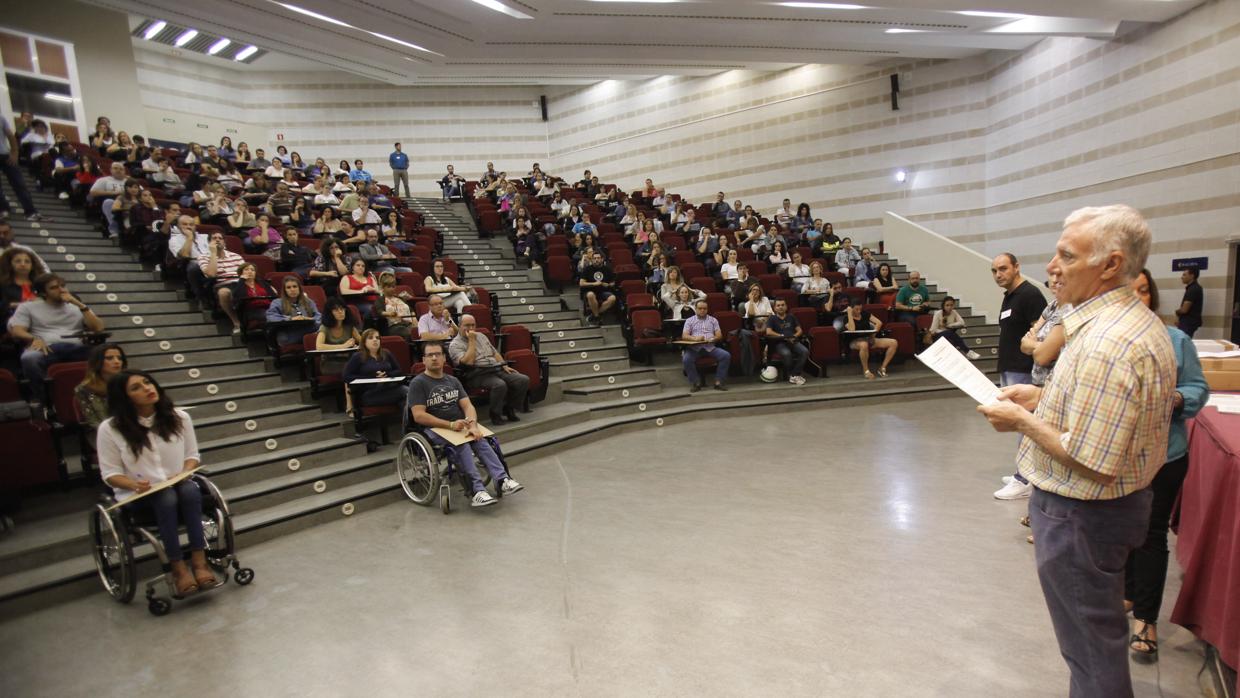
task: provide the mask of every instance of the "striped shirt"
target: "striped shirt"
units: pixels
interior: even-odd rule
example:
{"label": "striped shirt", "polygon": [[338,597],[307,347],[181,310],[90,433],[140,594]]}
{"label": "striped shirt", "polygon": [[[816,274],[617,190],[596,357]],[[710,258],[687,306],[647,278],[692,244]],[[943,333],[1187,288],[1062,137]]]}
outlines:
{"label": "striped shirt", "polygon": [[1081,476],[1060,463],[1027,436],[1022,437],[1017,454],[1018,471],[1037,488],[1069,498],[1085,500],[1116,499],[1147,488],[1165,460],[1172,404],[1176,383],[1176,359],[1166,330],[1156,315],[1148,310],[1126,285],[1094,297],[1064,315],[1063,322],[1067,342],[1048,384],[1044,388],[1035,415],[1056,429],[1069,456],[1092,471],[1117,478],[1108,486]]}
{"label": "striped shirt", "polygon": [[[234,281],[238,278],[238,268],[246,262],[240,254],[225,250],[221,256],[217,257],[216,264],[216,276],[211,280],[215,283],[222,283]],[[210,254],[198,256],[197,260],[199,267],[205,271],[210,261]]]}

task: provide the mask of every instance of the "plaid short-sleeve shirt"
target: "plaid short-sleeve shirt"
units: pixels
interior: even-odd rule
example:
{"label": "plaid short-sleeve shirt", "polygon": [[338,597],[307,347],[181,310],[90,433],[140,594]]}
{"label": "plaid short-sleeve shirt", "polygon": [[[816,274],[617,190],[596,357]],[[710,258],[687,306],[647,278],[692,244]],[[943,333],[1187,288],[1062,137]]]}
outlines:
{"label": "plaid short-sleeve shirt", "polygon": [[1034,414],[1061,432],[1061,442],[1072,459],[1094,471],[1117,478],[1107,486],[1072,472],[1026,436],[1021,439],[1017,457],[1018,471],[1039,489],[1075,499],[1090,500],[1115,499],[1146,488],[1164,463],[1176,380],[1176,359],[1164,325],[1126,286],[1105,293],[1080,304],[1062,318],[1067,342]]}

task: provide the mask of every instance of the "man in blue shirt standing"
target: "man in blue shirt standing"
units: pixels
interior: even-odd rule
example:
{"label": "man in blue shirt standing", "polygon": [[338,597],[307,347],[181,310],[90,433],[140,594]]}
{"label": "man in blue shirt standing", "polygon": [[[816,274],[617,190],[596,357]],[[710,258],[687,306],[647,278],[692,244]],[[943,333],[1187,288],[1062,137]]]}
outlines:
{"label": "man in blue shirt standing", "polygon": [[404,183],[405,195],[407,197],[411,196],[409,188],[408,172],[409,160],[408,155],[402,152],[401,143],[398,142],[394,144],[395,150],[389,156],[389,164],[393,174],[394,181],[393,190],[398,197],[402,181]]}

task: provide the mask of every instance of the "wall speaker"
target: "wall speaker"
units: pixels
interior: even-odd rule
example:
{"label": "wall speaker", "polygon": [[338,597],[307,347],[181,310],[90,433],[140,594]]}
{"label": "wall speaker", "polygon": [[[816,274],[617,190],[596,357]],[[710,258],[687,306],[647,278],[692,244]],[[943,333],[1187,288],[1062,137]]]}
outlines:
{"label": "wall speaker", "polygon": [[899,78],[898,74],[893,74],[889,75],[891,90],[890,94],[891,98],[891,109],[894,111],[899,110],[898,95],[900,90],[899,83]]}
{"label": "wall speaker", "polygon": [[547,99],[545,95],[540,95],[539,102],[540,103],[541,115],[543,121],[548,122]]}

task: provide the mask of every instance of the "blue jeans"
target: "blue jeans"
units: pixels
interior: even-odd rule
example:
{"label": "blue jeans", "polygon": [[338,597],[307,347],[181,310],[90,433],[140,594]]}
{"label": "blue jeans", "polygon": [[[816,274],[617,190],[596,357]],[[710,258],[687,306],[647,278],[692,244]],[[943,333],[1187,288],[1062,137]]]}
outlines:
{"label": "blue jeans", "polygon": [[466,443],[459,446],[453,446],[441,437],[428,429],[425,434],[432,443],[443,447],[451,463],[455,466],[470,480],[470,495],[485,489],[483,482],[474,462],[475,454],[497,484],[508,477],[504,466],[486,438]]}
{"label": "blue jeans", "polygon": [[185,480],[171,487],[150,495],[137,503],[146,506],[154,512],[159,532],[160,538],[163,543],[170,561],[182,560],[184,556],[179,539],[178,529],[179,523],[184,523],[189,541],[190,550],[204,550],[206,545],[202,519],[202,498],[200,488],[191,480]]}
{"label": "blue jeans", "polygon": [[[7,155],[0,155],[0,170],[8,180],[14,191],[26,215],[34,215],[37,210],[30,194],[25,185],[22,173],[19,167],[10,163]],[[2,186],[0,186],[0,211],[10,212],[10,205],[4,195]]]}
{"label": "blue jeans", "polygon": [[692,348],[682,351],[682,363],[684,371],[691,385],[697,385],[701,379],[696,366],[696,360],[703,357],[710,357],[715,359],[717,363],[715,374],[715,382],[723,385],[726,381],[731,359],[730,353],[719,347],[715,346],[702,352]]}
{"label": "blue jeans", "polygon": [[83,361],[87,359],[90,353],[90,347],[84,344],[65,342],[59,342],[48,345],[49,353],[45,354],[39,350],[27,349],[21,354],[20,361],[24,373],[30,383],[33,401],[42,402],[46,401],[45,383],[48,366],[54,363],[62,362]]}
{"label": "blue jeans", "polygon": [[[1032,384],[1033,382],[1031,373],[1005,371],[1000,373],[1000,383],[1001,387],[1020,384]],[[1023,484],[1028,484],[1027,479],[1022,476],[1019,472],[1014,472],[1013,477]]]}
{"label": "blue jeans", "polygon": [[789,378],[801,375],[804,366],[809,356],[809,348],[797,341],[775,341],[768,347],[768,360],[781,362]]}
{"label": "blue jeans", "polygon": [[1150,488],[1113,500],[1075,500],[1034,488],[1028,509],[1034,538],[1037,570],[1060,650],[1070,670],[1070,698],[1133,696],[1128,657],[1129,626],[1123,606],[1126,562],[1130,553],[1144,542],[1149,527],[1152,497]]}

